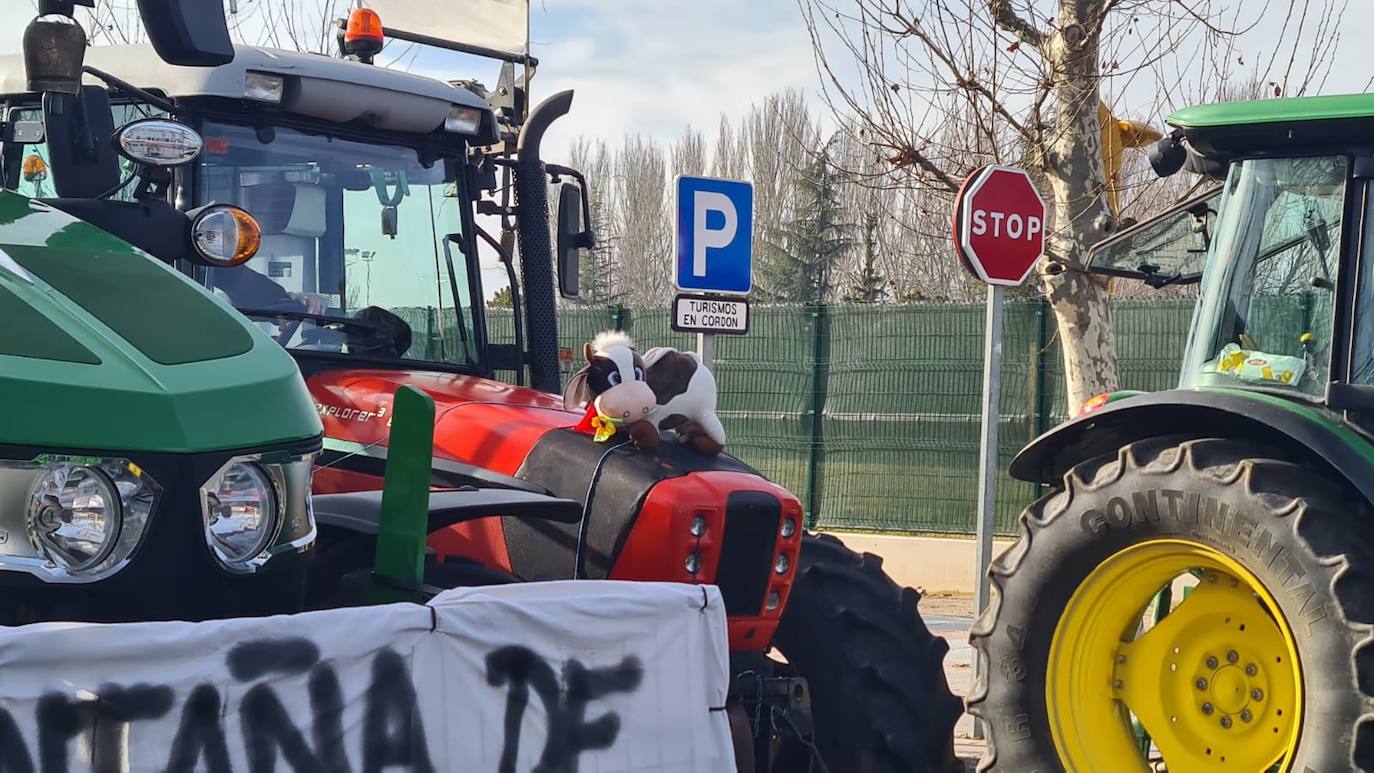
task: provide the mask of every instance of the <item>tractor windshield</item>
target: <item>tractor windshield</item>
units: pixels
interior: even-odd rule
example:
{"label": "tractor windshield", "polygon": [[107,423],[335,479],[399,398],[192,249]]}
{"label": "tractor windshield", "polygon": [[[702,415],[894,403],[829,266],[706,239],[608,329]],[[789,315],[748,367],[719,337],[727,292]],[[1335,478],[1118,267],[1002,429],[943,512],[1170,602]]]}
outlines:
{"label": "tractor windshield", "polygon": [[476,296],[462,249],[462,193],[459,182],[447,178],[443,162],[424,164],[413,147],[358,142],[284,127],[261,129],[207,120],[202,126],[206,145],[196,177],[198,203],[234,203],[248,210],[262,225],[263,239],[257,255],[241,267],[207,270],[206,282],[290,349],[466,365],[477,364],[478,348],[474,335],[473,302]]}
{"label": "tractor windshield", "polygon": [[1183,386],[1240,387],[1280,390],[1321,397],[1326,387],[1333,325],[1335,281],[1347,171],[1346,157],[1313,157],[1309,158],[1248,160],[1234,163],[1226,183],[1215,234],[1201,288],[1201,296],[1183,376]]}

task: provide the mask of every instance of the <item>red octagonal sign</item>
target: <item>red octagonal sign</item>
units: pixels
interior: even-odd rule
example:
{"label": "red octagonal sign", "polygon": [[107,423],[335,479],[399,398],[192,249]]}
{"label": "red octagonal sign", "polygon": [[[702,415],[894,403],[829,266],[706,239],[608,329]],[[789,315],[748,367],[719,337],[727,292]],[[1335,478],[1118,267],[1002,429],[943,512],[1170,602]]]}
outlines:
{"label": "red octagonal sign", "polygon": [[956,251],[969,271],[985,283],[1012,286],[1021,285],[1044,252],[1046,206],[1027,173],[1017,168],[989,165],[976,170],[968,177],[956,198],[954,214],[954,238]]}

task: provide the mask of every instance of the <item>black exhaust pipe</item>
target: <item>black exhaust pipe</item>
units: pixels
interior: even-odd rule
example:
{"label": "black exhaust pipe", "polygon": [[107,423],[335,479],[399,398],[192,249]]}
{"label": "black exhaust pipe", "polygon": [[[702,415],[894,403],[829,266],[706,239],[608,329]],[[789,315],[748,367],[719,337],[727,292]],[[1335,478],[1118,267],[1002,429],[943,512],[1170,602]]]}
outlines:
{"label": "black exhaust pipe", "polygon": [[557,394],[561,389],[559,368],[556,302],[548,198],[548,180],[544,163],[540,156],[543,135],[553,122],[570,111],[574,91],[568,90],[550,96],[531,111],[520,134],[514,165],[521,276],[525,304],[531,385],[538,390]]}

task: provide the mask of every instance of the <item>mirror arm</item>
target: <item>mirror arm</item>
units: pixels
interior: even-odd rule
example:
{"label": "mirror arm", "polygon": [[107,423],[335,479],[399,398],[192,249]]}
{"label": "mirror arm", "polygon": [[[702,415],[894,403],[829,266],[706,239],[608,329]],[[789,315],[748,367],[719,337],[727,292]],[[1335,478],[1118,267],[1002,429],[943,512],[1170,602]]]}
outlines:
{"label": "mirror arm", "polygon": [[87,65],[82,68],[83,72],[103,81],[108,86],[147,102],[156,108],[170,114],[177,112],[177,108],[172,101],[135,86],[113,75],[91,66]]}
{"label": "mirror arm", "polygon": [[463,302],[454,266],[452,252],[452,246],[456,243],[466,259],[468,257],[467,248],[459,233],[450,233],[443,238],[444,250],[450,287],[455,308],[456,322],[464,357],[469,354],[469,337],[463,317]]}
{"label": "mirror arm", "polygon": [[516,369],[516,386],[524,386],[524,369],[527,358],[524,341],[521,296],[511,253],[501,242],[479,225],[474,225],[476,233],[497,252],[500,262],[505,266],[511,295],[515,344],[519,359],[519,364]]}

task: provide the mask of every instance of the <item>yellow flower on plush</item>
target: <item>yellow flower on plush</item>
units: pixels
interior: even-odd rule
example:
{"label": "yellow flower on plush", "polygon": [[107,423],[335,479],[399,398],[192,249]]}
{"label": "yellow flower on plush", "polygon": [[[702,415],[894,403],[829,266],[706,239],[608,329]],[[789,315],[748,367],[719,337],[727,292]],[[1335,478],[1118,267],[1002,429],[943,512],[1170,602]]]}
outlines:
{"label": "yellow flower on plush", "polygon": [[613,436],[617,431],[617,424],[613,419],[598,414],[591,418],[591,425],[594,431],[594,441],[599,442],[604,442]]}

